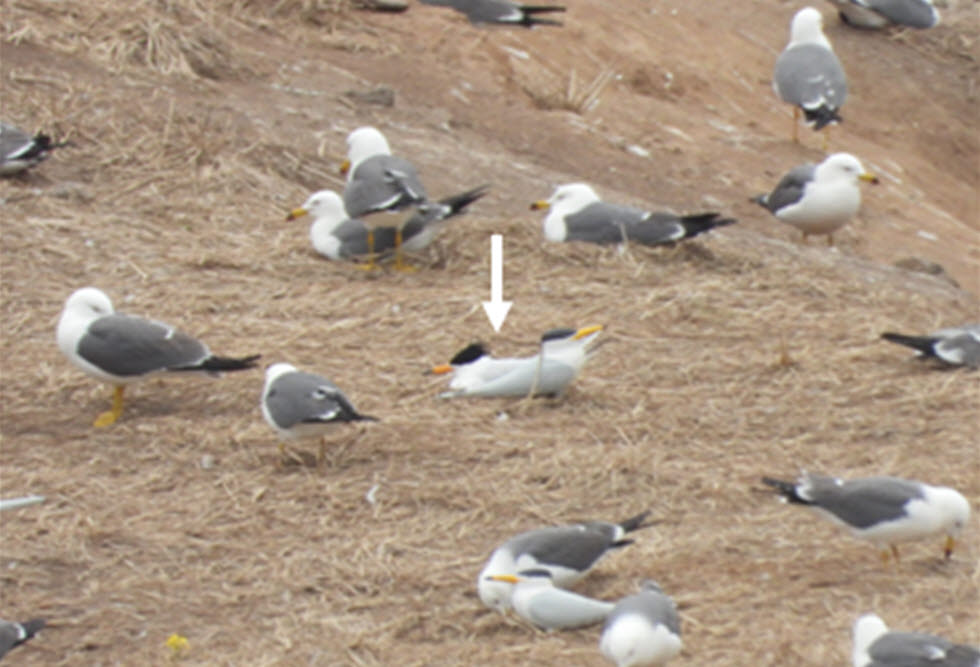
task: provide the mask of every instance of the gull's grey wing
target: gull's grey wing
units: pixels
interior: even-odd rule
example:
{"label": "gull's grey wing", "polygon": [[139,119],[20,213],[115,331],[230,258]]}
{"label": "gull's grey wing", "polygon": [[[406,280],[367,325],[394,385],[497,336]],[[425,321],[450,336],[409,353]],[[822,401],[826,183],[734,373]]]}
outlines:
{"label": "gull's grey wing", "polygon": [[875,640],[868,649],[868,654],[872,661],[867,667],[976,667],[980,662],[980,652],[976,648],[964,645],[957,645],[944,638],[928,634],[891,631]]}
{"label": "gull's grey wing", "polygon": [[531,555],[540,563],[550,565],[557,565],[583,572],[591,567],[612,545],[612,539],[601,531],[588,529],[584,526],[563,526],[542,528],[516,536],[503,545],[517,556],[525,553]]}
{"label": "gull's grey wing", "polygon": [[[361,257],[369,254],[368,234],[369,228],[365,223],[356,219],[349,219],[333,230],[331,234],[340,241],[339,255],[344,258],[350,258]],[[377,254],[387,253],[395,248],[396,226],[376,226],[371,228],[373,232],[373,252]]]}
{"label": "gull's grey wing", "polygon": [[44,619],[33,619],[23,623],[12,622],[4,620],[0,620],[0,658],[7,654],[11,649],[21,644],[35,636],[45,625]]}
{"label": "gull's grey wing", "polygon": [[924,0],[864,0],[857,4],[862,4],[881,14],[895,24],[916,28],[929,28],[935,26],[939,19],[939,15],[934,6]]}
{"label": "gull's grey wing", "polygon": [[78,342],[76,350],[80,357],[110,374],[124,377],[137,376],[152,372],[166,370],[180,370],[198,366],[211,356],[206,344],[165,324],[132,316],[117,313],[101,317],[92,322]]}
{"label": "gull's grey wing", "polygon": [[805,109],[814,110],[823,106],[836,110],[844,103],[847,93],[846,77],[839,61],[833,51],[816,44],[800,44],[785,49],[777,59],[774,76],[774,84],[779,95],[785,101]]}
{"label": "gull's grey wing", "polygon": [[13,159],[19,158],[33,146],[33,138],[15,126],[5,123],[0,122],[0,164]]}
{"label": "gull's grey wing", "polygon": [[287,429],[301,423],[343,421],[356,421],[360,416],[337,386],[325,378],[314,374],[297,371],[282,374],[272,383],[264,398],[269,413],[280,428]]}
{"label": "gull's grey wing", "polygon": [[647,219],[650,213],[635,208],[600,202],[595,202],[586,206],[577,212],[564,217],[567,230],[565,241],[582,241],[601,244],[619,243],[628,239],[633,228],[639,223]]}
{"label": "gull's grey wing", "polygon": [[675,635],[680,635],[680,623],[676,606],[672,599],[652,587],[618,601],[606,621],[607,626],[614,623],[619,618],[630,615],[639,615],[649,620],[652,625],[662,624],[670,630]]}
{"label": "gull's grey wing", "polygon": [[345,209],[352,219],[375,211],[400,209],[413,204],[425,201],[427,197],[416,169],[410,162],[396,156],[386,155],[374,155],[358,165],[346,185],[343,195]]}
{"label": "gull's grey wing", "polygon": [[961,331],[952,335],[947,335],[934,345],[935,355],[948,363],[961,365],[973,368],[980,368],[980,327],[972,327],[974,328]]}
{"label": "gull's grey wing", "polygon": [[920,484],[911,481],[889,477],[875,477],[846,481],[841,484],[829,477],[810,475],[811,488],[807,494],[813,505],[826,511],[851,526],[860,529],[867,528],[879,523],[901,518],[907,515],[906,506],[911,500],[923,497],[923,492]]}
{"label": "gull's grey wing", "polygon": [[793,168],[781,179],[772,192],[753,199],[758,203],[774,213],[787,206],[798,203],[803,197],[807,184],[813,181],[815,177],[816,164],[805,164]]}

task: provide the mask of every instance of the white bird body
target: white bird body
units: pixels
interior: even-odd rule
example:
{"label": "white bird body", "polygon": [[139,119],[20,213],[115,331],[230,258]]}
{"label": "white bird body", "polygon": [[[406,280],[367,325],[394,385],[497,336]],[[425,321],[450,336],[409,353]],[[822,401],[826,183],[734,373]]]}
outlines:
{"label": "white bird body", "polygon": [[577,628],[595,624],[603,621],[613,609],[614,603],[597,600],[555,587],[549,573],[544,570],[523,571],[517,575],[497,575],[491,578],[501,582],[506,582],[513,587],[510,596],[513,609],[519,616],[537,627],[548,630],[560,630]]}
{"label": "white bird body", "polygon": [[680,635],[679,617],[674,602],[653,582],[646,582],[640,592],[620,600],[607,618],[600,640],[600,652],[619,667],[651,667],[663,665],[678,654],[683,646]]}

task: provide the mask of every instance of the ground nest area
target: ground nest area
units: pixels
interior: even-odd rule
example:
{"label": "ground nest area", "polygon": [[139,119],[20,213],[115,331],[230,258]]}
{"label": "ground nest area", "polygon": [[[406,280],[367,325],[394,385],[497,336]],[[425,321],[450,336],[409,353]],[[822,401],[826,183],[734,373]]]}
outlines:
{"label": "ground nest area", "polygon": [[[801,2],[569,1],[561,29],[478,29],[450,10],[413,3],[404,14],[364,11],[339,0],[64,2],[6,0],[0,49],[3,121],[73,142],[25,176],[0,180],[0,407],[0,498],[41,493],[46,502],[0,514],[0,618],[49,620],[41,635],[5,658],[17,665],[603,665],[596,628],[544,634],[485,608],[476,595],[475,578],[495,545],[521,530],[585,519],[622,520],[649,508],[655,521],[576,586],[578,592],[610,601],[634,592],[642,579],[655,578],[679,605],[685,648],[672,665],[850,666],[852,623],[871,610],[892,626],[980,644],[980,372],[942,369],[878,338],[883,331],[919,333],[980,320],[977,87],[980,47],[976,2],[944,2],[942,25],[926,31],[863,32],[841,25],[829,4],[816,2],[852,88],[829,148],[855,153],[882,183],[864,188],[861,214],[827,245],[800,235],[749,201],[797,163],[822,160],[821,139],[807,128],[793,144],[789,110],[771,91],[772,68]],[[491,192],[449,225],[408,274],[327,261],[312,251],[306,221],[284,220],[314,189],[341,189],[346,133],[371,124],[419,168],[430,194],[438,198],[489,182]],[[111,388],[80,373],[59,352],[53,333],[66,297],[87,284],[103,288],[118,310],[170,322],[226,355],[263,354],[260,368],[218,377],[157,377],[130,387],[121,420],[98,430],[91,423],[111,402]],[[887,474],[957,488],[975,511],[951,561],[942,560],[942,538],[905,545],[899,565],[882,565],[875,548],[804,509],[779,503],[760,477],[794,478],[801,469],[847,477]],[[424,372],[477,339],[502,356],[531,355],[544,330],[603,324],[602,345],[565,398],[554,400],[439,400],[445,379]],[[589,182],[608,200],[680,212],[720,211],[739,222],[671,248],[609,248],[545,242],[532,202],[573,180]],[[315,442],[297,442],[285,459],[259,408],[264,366],[281,361],[330,377],[374,423],[338,427],[328,435],[322,462]],[[494,333],[480,304],[489,297],[490,234],[504,237],[504,297],[515,303],[500,333]],[[178,656],[164,644],[174,632],[189,641]]]}

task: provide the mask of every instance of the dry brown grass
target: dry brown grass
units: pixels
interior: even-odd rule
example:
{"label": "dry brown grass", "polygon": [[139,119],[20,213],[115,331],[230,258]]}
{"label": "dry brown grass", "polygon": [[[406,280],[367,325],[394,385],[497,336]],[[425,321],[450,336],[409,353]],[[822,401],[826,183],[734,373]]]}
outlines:
{"label": "dry brown grass", "polygon": [[[177,631],[191,640],[186,665],[599,665],[596,631],[536,634],[480,607],[473,580],[492,547],[513,533],[534,526],[591,517],[618,519],[649,507],[661,522],[583,581],[580,591],[609,600],[631,592],[640,578],[655,577],[681,605],[686,648],[677,665],[838,665],[847,662],[850,622],[871,608],[891,623],[977,643],[980,536],[975,520],[952,562],[940,562],[940,542],[909,545],[900,569],[881,568],[873,548],[758,488],[760,474],[793,475],[800,466],[844,475],[897,474],[955,486],[978,502],[978,373],[938,371],[877,339],[883,329],[920,331],[977,318],[977,296],[939,281],[863,260],[856,241],[835,252],[759,234],[746,222],[679,248],[616,250],[542,244],[537,217],[524,210],[553,181],[574,177],[552,164],[521,170],[528,158],[466,128],[451,134],[401,97],[396,115],[354,109],[333,99],[357,77],[316,71],[302,82],[318,96],[291,94],[287,76],[252,82],[186,76],[176,19],[150,2],[140,24],[121,9],[95,25],[87,5],[10,2],[3,85],[12,119],[70,133],[78,147],[53,158],[27,179],[0,182],[2,220],[0,494],[43,493],[48,502],[0,516],[0,617],[47,616],[51,628],[16,656],[22,665],[166,664],[166,637]],[[223,354],[262,352],[267,363],[285,360],[332,377],[377,424],[336,430],[325,466],[277,465],[276,440],[259,415],[260,372],[233,374],[219,380],[155,379],[133,388],[121,422],[98,432],[89,423],[107,404],[110,391],[72,369],[53,346],[54,325],[66,295],[85,283],[102,286],[121,310],[158,317],[200,336]],[[346,131],[367,121],[379,123],[400,152],[416,157],[436,196],[490,180],[495,190],[445,232],[436,266],[411,274],[374,274],[323,261],[308,248],[306,230],[280,221],[313,187],[338,186],[329,151],[341,152]],[[528,354],[541,330],[603,322],[608,341],[564,401],[438,401],[441,383],[421,373],[478,336],[501,354]],[[488,291],[487,235],[505,234],[505,296],[516,303],[501,334],[492,337],[479,303]],[[155,61],[134,31],[116,53],[58,42],[67,25],[93,43],[126,25],[163,26]],[[261,19],[278,34],[318,34],[284,5]],[[230,5],[216,31],[259,30],[239,16],[262,14],[249,4]],[[269,65],[237,43],[228,53],[236,72],[269,71]],[[293,49],[267,36],[264,48],[282,59]],[[174,11],[222,12],[202,3],[177,2]],[[355,43],[362,18],[333,37]],[[711,156],[674,154],[684,170]]]}

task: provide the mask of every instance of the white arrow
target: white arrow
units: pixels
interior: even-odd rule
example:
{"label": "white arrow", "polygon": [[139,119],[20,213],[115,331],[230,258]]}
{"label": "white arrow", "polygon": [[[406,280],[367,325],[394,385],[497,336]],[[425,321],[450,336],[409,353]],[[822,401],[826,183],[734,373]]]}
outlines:
{"label": "white arrow", "polygon": [[501,234],[491,234],[491,300],[482,303],[489,320],[495,331],[498,332],[503,324],[512,305],[512,301],[503,301],[503,240]]}

